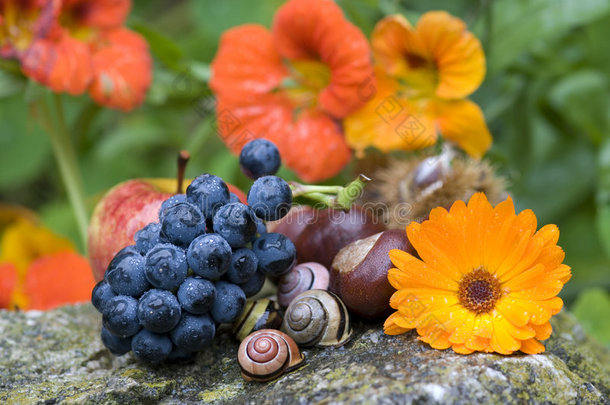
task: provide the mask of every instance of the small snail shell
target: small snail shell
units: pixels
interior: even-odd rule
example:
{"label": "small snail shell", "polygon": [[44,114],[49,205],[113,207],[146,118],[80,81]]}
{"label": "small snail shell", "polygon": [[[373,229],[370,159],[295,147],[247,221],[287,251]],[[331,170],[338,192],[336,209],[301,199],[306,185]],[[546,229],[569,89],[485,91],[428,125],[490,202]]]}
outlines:
{"label": "small snail shell", "polygon": [[287,335],[278,330],[270,329],[263,329],[252,333],[245,338],[241,343],[238,350],[238,360],[243,378],[248,381],[252,380],[261,382],[273,380],[285,372],[291,371],[302,365],[304,361],[304,357],[300,352],[295,342]]}
{"label": "small snail shell", "polygon": [[243,311],[238,319],[234,322],[232,332],[242,342],[251,332],[263,329],[279,329],[282,323],[282,317],[278,303],[266,298],[253,301],[247,301]]}
{"label": "small snail shell", "polygon": [[348,311],[343,302],[333,293],[323,290],[309,290],[298,295],[291,303],[285,313],[281,329],[294,339],[296,343],[302,346],[331,346],[338,347],[348,342],[352,334]]}
{"label": "small snail shell", "polygon": [[286,274],[281,277],[278,282],[278,302],[283,308],[287,307],[294,298],[299,294],[307,290],[318,289],[324,290],[328,289],[329,283],[329,272],[327,268],[320,264],[315,262],[308,262],[299,264]]}

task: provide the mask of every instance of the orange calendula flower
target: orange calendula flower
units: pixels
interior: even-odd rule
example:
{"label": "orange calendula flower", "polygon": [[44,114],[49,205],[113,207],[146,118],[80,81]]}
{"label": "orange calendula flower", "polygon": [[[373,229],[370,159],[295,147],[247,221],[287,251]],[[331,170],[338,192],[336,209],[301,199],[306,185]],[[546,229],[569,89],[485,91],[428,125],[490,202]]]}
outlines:
{"label": "orange calendula flower", "polygon": [[353,25],[345,19],[340,8],[331,0],[290,0],[276,12],[271,32],[260,25],[245,25],[234,28],[224,33],[212,65],[213,75],[210,85],[217,97],[217,116],[220,135],[233,152],[238,153],[244,144],[255,138],[264,137],[278,145],[284,163],[306,181],[322,180],[337,174],[350,159],[351,153],[345,141],[340,120],[364,105],[374,92],[374,81],[369,44],[363,34]]}
{"label": "orange calendula flower", "polygon": [[62,305],[88,301],[95,283],[90,266],[86,258],[74,251],[74,246],[66,239],[43,227],[39,226],[24,218],[18,218],[4,229],[0,243],[0,308],[11,308],[47,310]]}
{"label": "orange calendula flower", "polygon": [[11,0],[0,0],[0,56],[19,58],[24,74],[55,91],[78,95],[88,91],[93,99],[100,104],[127,111],[141,104],[152,79],[152,64],[147,45],[142,37],[122,26],[131,7],[131,0],[29,0],[22,2]]}
{"label": "orange calendula flower", "polygon": [[537,223],[534,213],[527,209],[516,216],[511,198],[495,206],[491,206],[484,194],[476,193],[466,205],[463,201],[456,201],[448,212],[445,208],[437,208],[431,211],[429,220],[420,223],[413,223],[407,227],[407,236],[421,259],[400,250],[390,250],[390,257],[396,268],[390,269],[387,279],[396,290],[389,303],[396,311],[384,323],[384,332],[393,336],[416,328],[420,339],[436,349],[452,348],[455,352],[465,354],[477,351],[509,354],[519,350],[525,353],[539,353],[545,350],[540,341],[548,338],[552,330],[549,318],[561,310],[563,303],[557,295],[571,276],[571,268],[562,263],[565,254],[557,244],[560,230],[554,225],[547,225],[536,231]]}
{"label": "orange calendula flower", "polygon": [[373,146],[384,151],[400,149],[412,150],[434,145],[439,133],[474,157],[481,157],[491,145],[491,137],[480,108],[473,102],[465,98],[478,88],[485,75],[485,59],[481,44],[475,36],[468,31],[463,21],[440,10],[424,14],[414,28],[404,17],[397,15],[384,18],[377,25],[372,35],[372,46],[375,58],[378,90],[374,98],[360,110],[346,118],[344,125],[348,144],[361,153],[366,147]]}

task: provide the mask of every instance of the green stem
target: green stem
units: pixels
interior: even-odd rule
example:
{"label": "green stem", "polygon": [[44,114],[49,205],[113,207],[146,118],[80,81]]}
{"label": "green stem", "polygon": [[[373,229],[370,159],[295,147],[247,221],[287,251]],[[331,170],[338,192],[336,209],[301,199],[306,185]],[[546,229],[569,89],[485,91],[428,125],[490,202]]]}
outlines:
{"label": "green stem", "polygon": [[371,179],[361,173],[356,179],[345,186],[331,186],[305,185],[295,182],[289,182],[293,194],[293,198],[302,197],[309,199],[328,207],[338,209],[349,210],[355,201],[360,197],[365,186]]}
{"label": "green stem", "polygon": [[60,175],[73,210],[83,245],[86,249],[86,243],[88,222],[88,218],[85,203],[81,177],[77,162],[75,151],[66,125],[61,96],[54,94],[54,101],[57,118],[57,126],[53,120],[51,114],[45,101],[41,100],[35,103],[34,108],[37,108],[39,112],[38,117],[42,126],[43,126],[50,137],[54,153],[59,169]]}

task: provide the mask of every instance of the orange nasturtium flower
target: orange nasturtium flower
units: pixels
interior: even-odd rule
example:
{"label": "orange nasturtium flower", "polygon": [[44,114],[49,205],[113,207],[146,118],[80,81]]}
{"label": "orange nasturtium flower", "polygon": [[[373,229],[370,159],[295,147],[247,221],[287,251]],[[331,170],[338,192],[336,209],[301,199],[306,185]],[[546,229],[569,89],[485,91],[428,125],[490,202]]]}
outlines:
{"label": "orange nasturtium flower", "polygon": [[0,241],[0,308],[11,309],[15,308],[45,310],[51,309],[62,305],[88,301],[95,283],[90,266],[86,258],[76,252],[70,241],[53,233],[49,229],[39,226],[24,218],[19,218],[6,227]]}
{"label": "orange nasturtium flower", "polygon": [[96,102],[102,105],[127,111],[142,103],[152,79],[152,63],[146,41],[138,34],[122,27],[132,5],[130,0],[0,0],[0,56],[17,58],[21,63],[22,70],[27,76],[57,92],[66,92],[73,95],[79,95],[87,91]]}
{"label": "orange nasturtium flower", "polygon": [[491,137],[480,108],[474,102],[464,99],[478,88],[485,75],[485,57],[479,40],[467,30],[464,22],[442,11],[426,12],[413,28],[404,17],[397,15],[387,17],[378,22],[372,35],[372,46],[376,62],[377,90],[376,97],[360,110],[347,118],[344,123],[345,131],[349,145],[360,153],[367,147],[372,146],[384,151],[420,149],[435,144],[439,133],[446,139],[456,144],[472,156],[481,157],[491,145]]}
{"label": "orange nasturtium flower", "polygon": [[436,349],[452,348],[457,353],[467,354],[476,351],[509,354],[519,350],[525,353],[539,353],[545,350],[540,341],[548,338],[552,330],[549,318],[561,310],[563,303],[557,295],[571,276],[571,268],[562,263],[565,254],[557,244],[560,230],[554,225],[547,225],[536,231],[537,221],[532,210],[525,210],[516,216],[510,197],[493,208],[483,193],[476,193],[466,205],[463,201],[456,201],[448,212],[445,208],[435,208],[427,221],[407,226],[407,236],[421,259],[400,250],[390,250],[390,257],[396,268],[389,269],[388,280],[397,290],[391,298],[390,306],[398,310],[385,321],[384,329],[387,334],[395,335],[416,328],[420,339]]}
{"label": "orange nasturtium flower", "polygon": [[372,68],[370,47],[362,32],[346,20],[340,8],[332,0],[291,0],[278,9],[275,15],[271,32],[264,27],[252,24],[240,26],[226,31],[221,38],[218,51],[212,63],[213,76],[210,85],[217,97],[217,117],[220,135],[231,150],[236,153],[250,140],[261,137],[271,140],[278,146],[284,163],[306,181],[316,181],[328,178],[338,173],[350,159],[351,153],[344,139],[341,121],[344,117],[362,107],[373,94],[375,82]]}

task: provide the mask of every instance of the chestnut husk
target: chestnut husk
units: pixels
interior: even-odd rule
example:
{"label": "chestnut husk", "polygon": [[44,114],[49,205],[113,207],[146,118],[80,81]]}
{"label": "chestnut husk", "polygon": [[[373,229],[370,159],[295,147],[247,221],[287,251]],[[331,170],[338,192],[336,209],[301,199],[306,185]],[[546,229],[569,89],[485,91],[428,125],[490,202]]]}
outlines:
{"label": "chestnut husk", "polygon": [[346,246],[337,253],[331,266],[329,290],[338,295],[353,314],[365,319],[377,319],[386,317],[393,311],[389,305],[390,297],[395,291],[388,281],[388,270],[393,267],[388,252],[393,249],[399,249],[416,256],[416,252],[408,240],[404,229],[391,229],[354,242]]}

